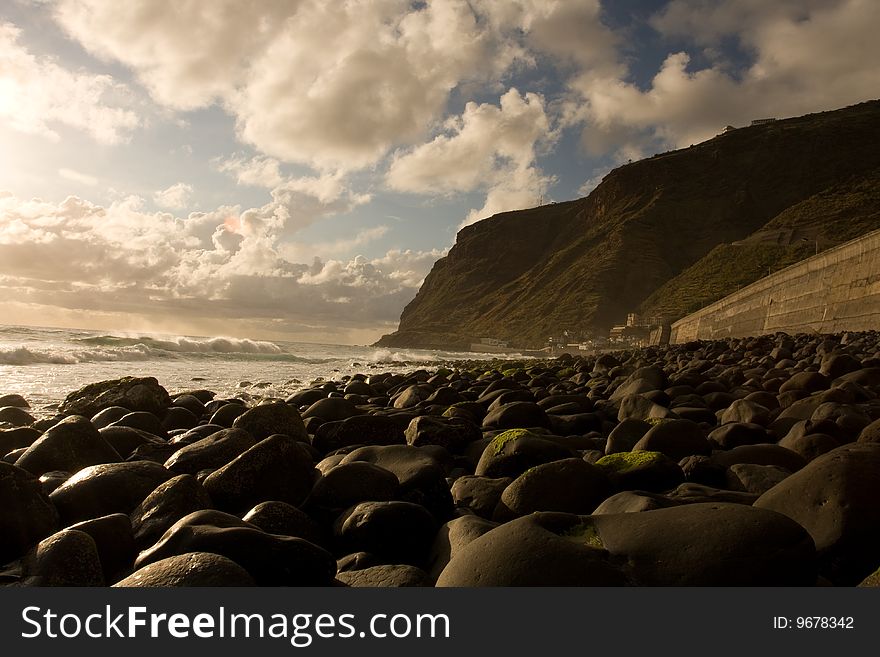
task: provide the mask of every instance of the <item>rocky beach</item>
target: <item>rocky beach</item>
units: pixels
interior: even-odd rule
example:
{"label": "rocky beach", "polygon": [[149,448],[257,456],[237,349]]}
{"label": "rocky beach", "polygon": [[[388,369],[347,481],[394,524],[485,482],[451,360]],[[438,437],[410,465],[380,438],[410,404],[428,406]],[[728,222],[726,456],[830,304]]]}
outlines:
{"label": "rocky beach", "polygon": [[288,397],[241,400],[198,389],[171,394],[153,377],[128,377],[89,385],[69,394],[53,417],[37,418],[16,390],[0,390],[0,581],[7,586],[845,586],[880,585],[880,332],[827,335],[776,335],[655,347],[538,361],[458,361],[399,372],[345,374],[339,381],[318,381]]}

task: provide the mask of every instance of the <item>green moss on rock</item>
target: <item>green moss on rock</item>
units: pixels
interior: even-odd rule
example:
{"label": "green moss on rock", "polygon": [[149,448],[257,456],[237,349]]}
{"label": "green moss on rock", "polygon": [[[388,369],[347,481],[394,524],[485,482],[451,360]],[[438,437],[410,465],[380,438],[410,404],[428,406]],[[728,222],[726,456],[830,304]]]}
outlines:
{"label": "green moss on rock", "polygon": [[666,458],[661,452],[641,451],[621,452],[605,456],[596,461],[595,465],[603,470],[607,473],[614,473],[625,472],[633,469],[639,467],[649,466],[659,462]]}
{"label": "green moss on rock", "polygon": [[491,441],[490,445],[492,448],[495,455],[500,454],[508,443],[519,438],[526,437],[536,437],[534,433],[526,429],[510,429],[498,435]]}
{"label": "green moss on rock", "polygon": [[594,524],[591,520],[585,519],[559,534],[561,537],[576,543],[583,544],[600,549],[604,549],[604,544],[599,533]]}

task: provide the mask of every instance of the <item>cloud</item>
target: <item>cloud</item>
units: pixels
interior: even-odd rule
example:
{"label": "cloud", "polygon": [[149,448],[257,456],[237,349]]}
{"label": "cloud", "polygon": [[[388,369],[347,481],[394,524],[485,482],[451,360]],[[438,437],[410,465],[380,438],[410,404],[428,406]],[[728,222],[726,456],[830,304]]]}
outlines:
{"label": "cloud", "polygon": [[[648,88],[642,89],[627,80],[625,75],[607,76],[581,70],[568,84],[578,94],[569,108],[571,123],[582,123],[584,144],[592,153],[616,152],[618,160],[639,157],[656,150],[686,146],[714,136],[727,124],[740,125],[765,116],[783,117],[836,108],[864,100],[880,87],[880,70],[874,65],[880,58],[880,42],[874,37],[880,27],[880,4],[866,0],[760,2],[756,0],[723,0],[717,3],[700,0],[675,0],[653,18],[652,23],[665,37],[694,40],[710,63],[702,68],[693,67],[691,54],[685,51],[669,53]],[[744,67],[733,69],[717,48],[723,38],[733,38],[752,60]]]}
{"label": "cloud", "polygon": [[389,186],[396,191],[438,194],[473,190],[495,182],[509,172],[530,167],[535,159],[537,142],[548,139],[549,120],[545,112],[543,98],[535,93],[521,94],[513,88],[501,96],[499,105],[468,103],[462,114],[446,120],[444,132],[431,141],[396,155],[391,164],[386,178]]}
{"label": "cloud", "polygon": [[89,186],[96,186],[99,182],[96,177],[68,168],[60,168],[58,171],[58,175],[68,180]]}
{"label": "cloud", "polygon": [[217,170],[234,176],[239,184],[266,188],[271,189],[278,186],[285,180],[280,170],[280,163],[276,159],[263,156],[256,156],[249,158],[240,155],[227,158],[219,158],[213,161]]}
{"label": "cloud", "polygon": [[[308,265],[286,258],[286,237],[295,210],[276,199],[261,207],[244,211],[231,206],[183,217],[164,212],[145,212],[143,200],[132,196],[104,207],[73,196],[60,203],[20,199],[8,193],[0,196],[0,289],[30,307],[55,307],[57,314],[132,314],[156,324],[199,327],[215,326],[211,318],[224,317],[230,326],[254,326],[259,321],[272,322],[274,332],[301,336],[307,325],[314,336],[362,336],[365,326],[376,332],[390,328],[441,251],[390,251],[380,258],[314,260]],[[387,227],[379,226],[363,230],[349,242],[353,248],[383,235]]]}
{"label": "cloud", "polygon": [[160,207],[171,209],[182,209],[186,208],[190,201],[194,188],[190,185],[182,182],[178,182],[161,191],[154,192],[153,199]]}
{"label": "cloud", "polygon": [[115,81],[109,76],[69,70],[50,58],[35,56],[17,42],[21,31],[12,24],[0,22],[0,120],[19,132],[40,135],[54,141],[59,139],[58,127],[63,126],[83,131],[100,143],[113,144],[126,141],[133,130],[141,124],[138,116],[131,108],[130,92],[126,86]]}
{"label": "cloud", "polygon": [[442,115],[452,90],[464,83],[488,84],[501,78],[514,63],[528,61],[523,49],[512,36],[519,26],[488,20],[485,4],[461,0],[415,3],[405,0],[335,3],[313,0],[261,2],[258,6],[233,0],[205,3],[170,0],[134,0],[124,3],[109,3],[98,0],[60,0],[55,13],[58,23],[91,53],[128,65],[160,104],[182,111],[221,103],[235,118],[240,139],[270,156],[327,170],[364,168],[377,162],[393,147],[419,140]]}
{"label": "cloud", "polygon": [[544,174],[535,162],[539,147],[545,147],[555,139],[542,97],[533,93],[522,94],[514,87],[500,97],[499,105],[468,103],[461,115],[447,119],[444,132],[431,141],[396,155],[389,168],[386,180],[390,188],[400,191],[427,194],[444,194],[481,189],[487,189],[487,196],[483,206],[470,212],[460,227],[500,212],[534,206],[539,203],[554,179]]}

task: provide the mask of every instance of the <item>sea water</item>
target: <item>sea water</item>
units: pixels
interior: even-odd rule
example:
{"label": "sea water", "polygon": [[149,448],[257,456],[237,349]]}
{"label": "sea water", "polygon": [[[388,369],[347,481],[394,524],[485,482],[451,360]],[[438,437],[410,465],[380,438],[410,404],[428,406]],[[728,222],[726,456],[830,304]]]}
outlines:
{"label": "sea water", "polygon": [[0,394],[17,393],[25,397],[36,414],[50,414],[69,393],[89,383],[128,376],[153,376],[172,393],[190,389],[206,388],[217,393],[218,397],[262,398],[287,396],[319,379],[334,381],[355,373],[388,372],[411,370],[430,362],[496,357],[488,354],[410,349],[395,350],[372,347],[257,340],[225,337],[209,337],[103,332],[84,330],[0,325]]}

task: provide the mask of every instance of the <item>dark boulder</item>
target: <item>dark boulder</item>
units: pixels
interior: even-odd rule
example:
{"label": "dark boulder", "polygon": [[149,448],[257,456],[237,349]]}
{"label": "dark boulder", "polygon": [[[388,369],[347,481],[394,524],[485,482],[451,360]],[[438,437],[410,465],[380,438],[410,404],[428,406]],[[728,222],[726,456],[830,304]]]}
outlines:
{"label": "dark boulder", "polygon": [[433,515],[421,505],[401,501],[362,502],[341,514],[334,524],[334,534],[342,552],[365,551],[391,563],[399,563],[420,566],[426,562],[428,553],[438,528],[438,524]]}
{"label": "dark boulder", "polygon": [[121,406],[133,411],[144,411],[152,413],[160,413],[172,403],[166,390],[152,377],[139,378],[135,377],[125,377],[121,379],[104,381],[90,384],[68,395],[58,410],[65,415],[81,415],[90,417],[111,406]]}
{"label": "dark boulder", "polygon": [[104,582],[100,560],[95,542],[87,533],[75,530],[65,529],[50,536],[39,543],[22,561],[22,586],[71,587],[81,587],[104,586]]}
{"label": "dark boulder", "polygon": [[142,549],[154,544],[172,525],[185,516],[195,511],[211,508],[211,500],[204,488],[192,475],[185,474],[176,476],[159,485],[131,512],[130,519],[136,545]]}
{"label": "dark boulder", "polygon": [[145,566],[112,586],[121,588],[138,587],[247,587],[254,586],[255,582],[245,569],[226,557],[216,554],[204,552],[192,552],[165,558]]}
{"label": "dark boulder", "polygon": [[57,511],[42,488],[39,480],[29,472],[11,464],[0,462],[0,565],[20,556],[40,540],[48,536],[58,528],[59,519]]}
{"label": "dark boulder", "polygon": [[578,514],[589,514],[610,492],[610,486],[607,478],[603,471],[580,458],[569,458],[538,465],[527,470],[508,485],[502,494],[500,502],[516,517],[538,511],[555,511]]}
{"label": "dark boulder", "polygon": [[259,440],[249,432],[238,428],[232,428],[219,431],[179,449],[165,462],[165,466],[173,472],[181,474],[196,474],[202,470],[220,468],[242,453],[256,444]]}
{"label": "dark boulder", "polygon": [[58,510],[63,522],[67,524],[117,513],[130,514],[157,486],[171,478],[173,474],[159,464],[147,461],[93,465],[80,470],[51,493],[50,499]]}
{"label": "dark boulder", "polygon": [[76,472],[88,466],[107,463],[115,463],[122,460],[120,456],[100,435],[97,429],[85,417],[71,416],[52,426],[19,457],[15,464],[38,476],[53,470]]}
{"label": "dark boulder", "polygon": [[406,442],[404,432],[394,418],[380,415],[357,415],[340,421],[331,421],[322,423],[315,432],[312,444],[320,452],[325,454],[334,450],[354,445],[381,445],[402,444]]}
{"label": "dark boulder", "polygon": [[261,440],[275,434],[283,434],[297,440],[308,441],[308,436],[303,423],[302,418],[296,408],[283,402],[275,402],[259,405],[249,409],[234,420],[232,427],[248,431],[256,440]]}
{"label": "dark boulder", "polygon": [[840,585],[855,585],[876,568],[880,546],[880,506],[877,501],[880,490],[880,445],[868,443],[845,445],[813,460],[803,468],[763,494],[755,503],[756,507],[773,510],[783,514],[802,524],[814,539],[824,574],[833,582]]}
{"label": "dark boulder", "polygon": [[234,516],[217,511],[205,510],[192,513],[175,523],[154,546],[140,554],[134,566],[138,569],[163,559],[192,552],[209,552],[226,557],[243,567],[260,586],[315,586],[330,585],[337,569],[335,561],[328,551],[300,538],[268,534]]}
{"label": "dark boulder", "polygon": [[306,446],[286,435],[277,434],[264,439],[212,473],[204,481],[204,487],[219,509],[242,513],[261,501],[278,500],[297,505],[303,501],[311,489],[315,476],[314,465]]}

